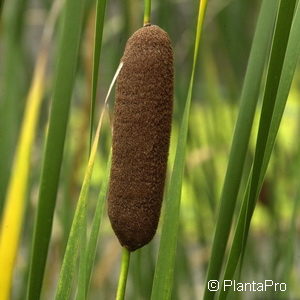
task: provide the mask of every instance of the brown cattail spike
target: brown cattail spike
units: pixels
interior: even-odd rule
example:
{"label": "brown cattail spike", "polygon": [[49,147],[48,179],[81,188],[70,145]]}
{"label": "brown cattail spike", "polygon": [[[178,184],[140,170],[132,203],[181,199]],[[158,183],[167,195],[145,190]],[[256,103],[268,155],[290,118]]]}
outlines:
{"label": "brown cattail spike", "polygon": [[112,226],[122,246],[133,251],[147,244],[153,237],[157,228],[163,195],[171,127],[173,94],[173,53],[170,40],[166,32],[157,26],[151,25],[142,28],[135,32],[127,43],[122,60],[123,66],[117,80],[115,109],[113,125],[112,162],[108,201],[108,212]]}

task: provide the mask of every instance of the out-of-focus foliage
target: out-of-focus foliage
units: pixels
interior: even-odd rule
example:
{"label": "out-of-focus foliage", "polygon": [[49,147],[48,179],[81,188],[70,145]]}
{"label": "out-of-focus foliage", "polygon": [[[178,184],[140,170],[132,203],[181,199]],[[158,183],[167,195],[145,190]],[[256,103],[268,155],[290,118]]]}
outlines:
{"label": "out-of-focus foliage", "polygon": [[[218,214],[219,202],[227,166],[233,132],[239,109],[239,101],[261,0],[209,0],[196,73],[190,116],[185,167],[182,189],[179,234],[172,299],[200,299],[203,294],[206,273]],[[297,68],[271,160],[252,220],[241,277],[244,282],[261,281],[268,279],[289,284],[286,296],[299,298],[300,262],[296,254],[299,243],[299,209],[300,185],[299,143],[298,138],[300,127],[300,72]],[[13,159],[16,152],[28,94],[36,65],[42,33],[51,9],[52,1],[18,0],[5,0],[0,19],[0,215],[2,216],[8,184],[13,172]],[[95,1],[86,1],[83,25],[80,42],[80,52],[73,92],[53,226],[41,299],[53,299],[73,217],[88,160],[89,142],[90,101],[91,97],[94,39]],[[47,49],[49,57],[44,83],[44,95],[30,161],[30,168],[23,223],[13,280],[12,299],[23,299],[26,293],[33,235],[34,217],[36,213],[43,156],[53,89],[55,68],[59,54],[58,44],[62,31],[62,20],[59,16],[51,42]],[[193,58],[193,51],[196,28],[198,1],[171,0],[152,0],[152,23],[157,24],[168,32],[173,43],[175,62],[175,84],[174,113],[167,180],[169,179],[174,161],[177,140],[187,93]],[[95,124],[99,117],[99,111],[122,55],[127,38],[143,24],[143,0],[123,0],[119,1],[107,1],[95,112]],[[93,269],[88,299],[113,299],[116,290],[121,250],[105,212],[100,229],[100,239]],[[132,254],[126,293],[126,299],[150,299],[160,235],[160,226],[157,234],[150,244]],[[87,207],[87,233],[90,233],[99,191],[106,178],[106,167],[109,157],[111,141],[111,124],[114,102],[112,96],[109,100],[108,114],[104,118]],[[237,205],[240,208],[250,169],[253,161],[263,92],[263,87],[258,102]],[[76,295],[76,283],[72,293]]]}

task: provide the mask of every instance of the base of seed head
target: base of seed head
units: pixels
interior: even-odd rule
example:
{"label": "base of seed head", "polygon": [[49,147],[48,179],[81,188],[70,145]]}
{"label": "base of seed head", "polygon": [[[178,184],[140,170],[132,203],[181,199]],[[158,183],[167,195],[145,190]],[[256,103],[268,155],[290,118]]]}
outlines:
{"label": "base of seed head", "polygon": [[173,88],[173,53],[170,40],[166,32],[157,26],[147,24],[132,35],[127,42],[124,54],[122,58],[123,65],[117,80],[115,109],[113,124],[112,155],[112,162],[108,198],[108,213],[113,228],[122,246],[133,251],[147,244],[153,237],[157,229],[163,196],[172,118]]}

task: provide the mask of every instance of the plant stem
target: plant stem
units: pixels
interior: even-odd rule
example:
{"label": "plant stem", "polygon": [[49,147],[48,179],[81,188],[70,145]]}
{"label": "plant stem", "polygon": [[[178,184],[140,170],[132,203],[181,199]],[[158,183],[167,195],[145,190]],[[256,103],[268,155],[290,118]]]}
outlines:
{"label": "plant stem", "polygon": [[122,300],[124,299],[128,273],[130,257],[130,252],[125,248],[123,248],[122,255],[121,269],[120,272],[118,287],[117,291],[116,300]]}
{"label": "plant stem", "polygon": [[144,26],[149,25],[151,22],[151,0],[145,0],[144,13]]}

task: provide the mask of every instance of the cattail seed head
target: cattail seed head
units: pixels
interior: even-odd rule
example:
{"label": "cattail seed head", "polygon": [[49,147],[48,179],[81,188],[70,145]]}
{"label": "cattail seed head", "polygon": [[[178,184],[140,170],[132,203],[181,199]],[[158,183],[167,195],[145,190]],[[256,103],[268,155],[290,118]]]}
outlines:
{"label": "cattail seed head", "polygon": [[166,32],[157,26],[151,25],[138,30],[128,39],[122,60],[123,66],[117,80],[115,109],[113,124],[112,155],[112,162],[108,198],[108,213],[113,228],[121,244],[129,250],[133,251],[147,244],[153,237],[157,229],[163,196],[171,127],[173,95],[173,53],[170,40]]}

